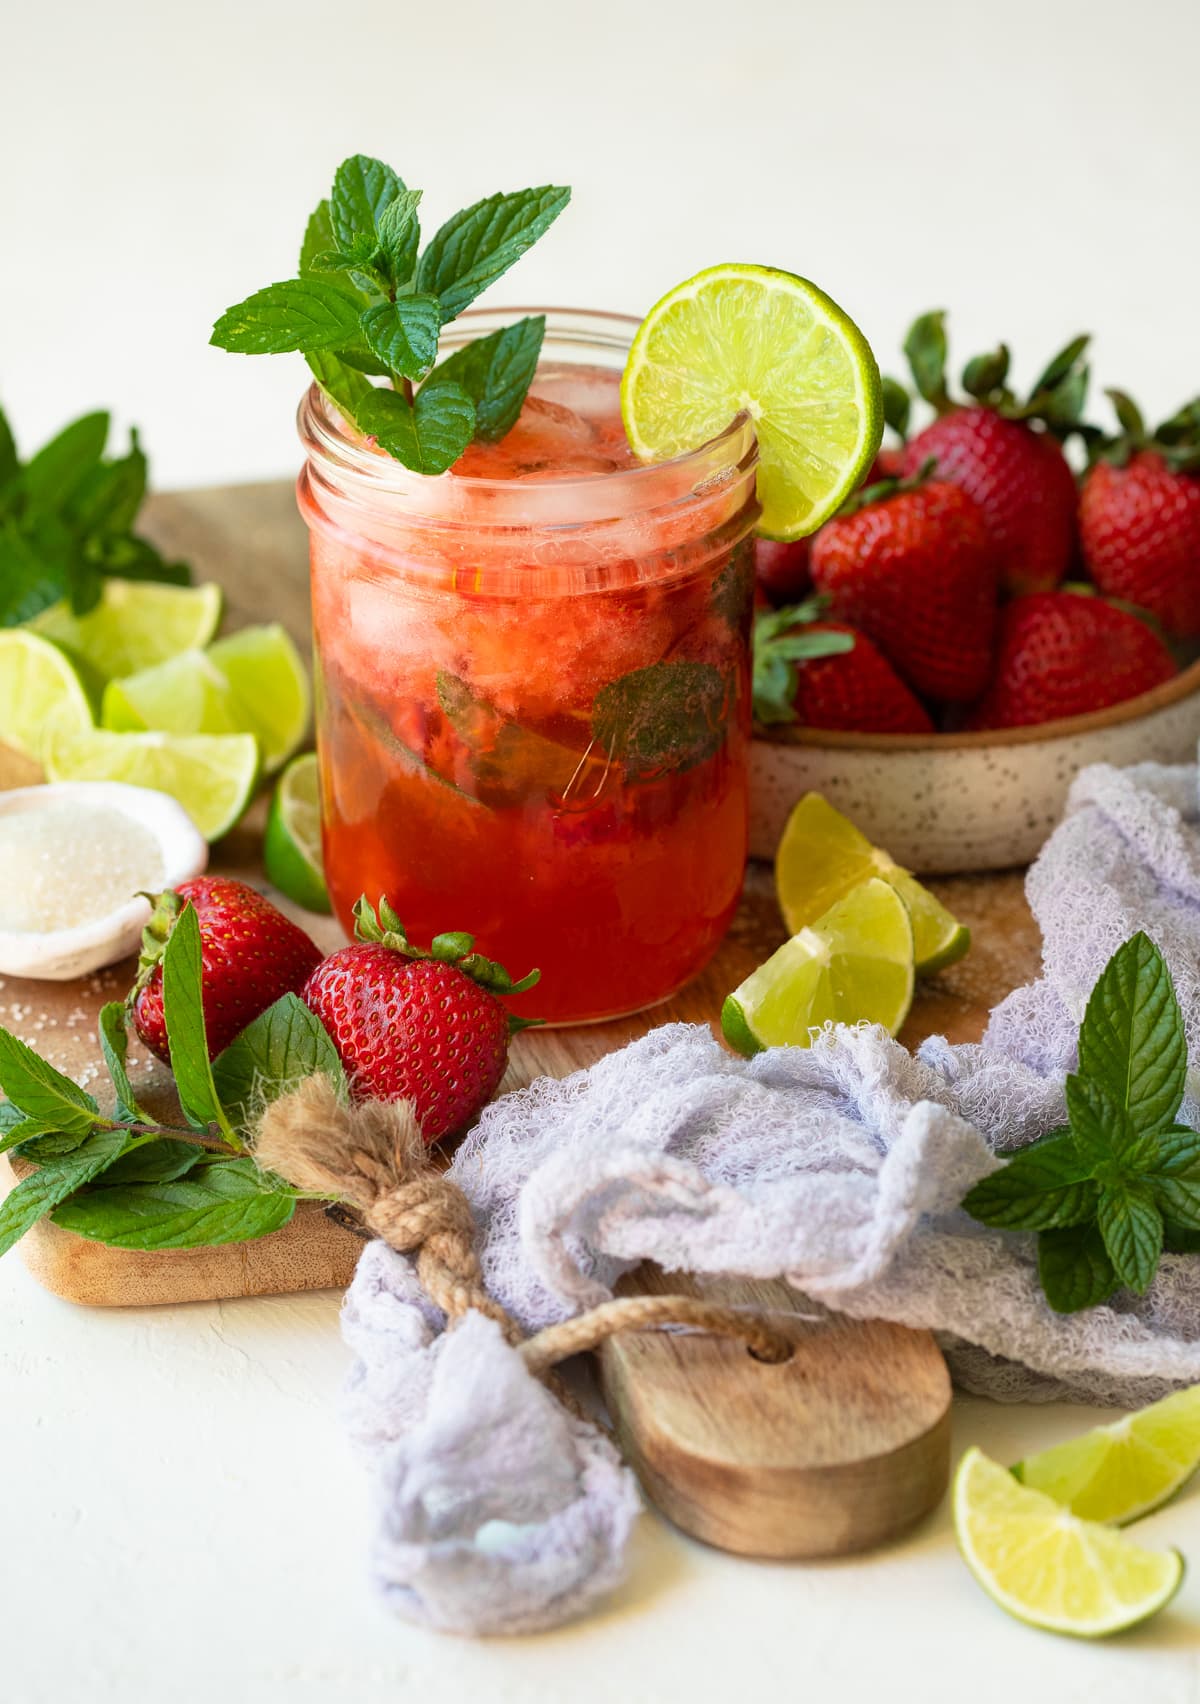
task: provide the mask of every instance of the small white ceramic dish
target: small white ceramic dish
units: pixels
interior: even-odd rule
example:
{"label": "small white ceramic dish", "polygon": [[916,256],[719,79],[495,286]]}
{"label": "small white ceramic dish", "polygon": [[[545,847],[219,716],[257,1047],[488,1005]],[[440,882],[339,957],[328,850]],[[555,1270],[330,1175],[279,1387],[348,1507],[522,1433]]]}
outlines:
{"label": "small white ceramic dish", "polygon": [[[799,729],[752,741],[750,850],[753,856],[772,859],[792,806],[806,791],[819,791],[900,864],[921,873],[983,872],[1030,863],[1060,819],[1071,782],[1081,769],[1098,761],[1119,766],[1145,761],[1169,764],[1195,762],[1200,734],[1200,662],[1150,692],[1091,714],[1035,726],[996,731],[924,735],[879,735]],[[1094,658],[1097,671],[1104,670],[1103,653]]]}
{"label": "small white ceramic dish", "polygon": [[[169,888],[204,871],[208,857],[208,846],[181,805],[164,793],[121,783],[99,782],[66,782],[0,791],[0,818],[40,813],[48,808],[72,803],[116,811],[147,830],[156,843],[162,860],[161,885]],[[138,948],[143,929],[151,914],[148,900],[134,896],[106,915],[75,926],[51,931],[0,929],[0,974],[59,981],[84,975],[127,957]],[[78,848],[80,870],[87,872],[89,848],[85,843]]]}

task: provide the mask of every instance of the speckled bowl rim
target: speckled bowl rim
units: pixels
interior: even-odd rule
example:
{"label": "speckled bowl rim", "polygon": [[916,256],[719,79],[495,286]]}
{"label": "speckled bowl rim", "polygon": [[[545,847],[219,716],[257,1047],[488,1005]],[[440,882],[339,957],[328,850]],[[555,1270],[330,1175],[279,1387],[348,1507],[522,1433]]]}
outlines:
{"label": "speckled bowl rim", "polygon": [[930,751],[961,749],[997,749],[1050,742],[1098,732],[1154,715],[1200,691],[1200,660],[1168,681],[1146,693],[1098,711],[1044,723],[1007,729],[920,734],[883,734],[807,728],[773,728],[769,731],[755,725],[755,738],[773,746],[818,747],[869,752]]}

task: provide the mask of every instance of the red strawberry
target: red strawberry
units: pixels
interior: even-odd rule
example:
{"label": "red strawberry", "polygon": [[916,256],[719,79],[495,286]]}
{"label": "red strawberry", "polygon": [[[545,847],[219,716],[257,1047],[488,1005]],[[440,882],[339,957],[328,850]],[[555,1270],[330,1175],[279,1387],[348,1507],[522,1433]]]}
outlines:
{"label": "red strawberry", "polygon": [[[792,722],[815,728],[886,733],[930,733],[935,728],[926,710],[871,641],[852,627],[832,622],[798,620],[781,626],[777,615],[760,624],[755,637],[755,713],[765,725]],[[832,635],[848,642],[839,652],[819,646],[822,638]],[[801,637],[811,642],[801,647],[794,642]]]}
{"label": "red strawberry", "polygon": [[1123,429],[1120,436],[1106,440],[1084,482],[1078,519],[1084,563],[1102,592],[1146,608],[1172,637],[1200,639],[1200,398],[1190,404],[1148,436],[1138,410],[1125,394],[1111,391]]}
{"label": "red strawberry", "polygon": [[968,702],[981,692],[989,676],[997,591],[991,542],[977,505],[955,484],[935,480],[897,484],[889,494],[834,516],[815,537],[812,556],[813,581],[819,592],[828,595],[833,616],[861,630],[877,644],[907,685],[920,695],[950,702]]}
{"label": "red strawberry", "polygon": [[1150,690],[1175,675],[1175,663],[1161,638],[1140,618],[1091,594],[1070,592],[1032,594],[1015,600],[1002,610],[996,672],[988,690],[967,716],[966,728],[989,729],[1031,725],[1096,711]]}
{"label": "red strawberry", "polygon": [[809,569],[810,539],[806,537],[790,542],[782,542],[761,538],[754,539],[754,563],[757,588],[761,588],[770,604],[777,607],[792,604],[804,597],[810,586]]}
{"label": "red strawberry", "polygon": [[514,984],[502,967],[476,953],[471,935],[458,933],[437,936],[428,954],[412,946],[386,900],[379,902],[379,922],[364,896],[355,907],[357,941],[321,962],[304,986],[301,997],[327,1028],[358,1097],[412,1101],[424,1139],[430,1144],[465,1127],[494,1095],[506,1066],[510,1033],[522,1023],[507,1014],[498,996],[524,991],[537,981],[537,971]]}
{"label": "red strawberry", "polygon": [[173,923],[188,901],[197,915],[202,948],[203,1006],[210,1058],[214,1058],[257,1016],[288,992],[298,992],[322,955],[307,935],[260,893],[237,880],[203,876],[188,881],[158,896],[155,912],[145,932],[139,977],[128,999],[136,1033],[147,1048],[168,1064],[170,1058],[163,1010],[161,956]]}
{"label": "red strawberry", "polygon": [[1001,588],[1012,594],[1053,588],[1063,580],[1073,563],[1076,544],[1076,494],[1074,476],[1056,437],[1076,429],[1086,393],[1088,370],[1081,363],[1088,339],[1078,337],[1047,366],[1026,403],[1020,403],[1006,385],[1009,357],[1006,347],[967,363],[962,379],[969,400],[959,407],[950,399],[945,382],[946,343],[943,314],[929,314],[916,321],[905,343],[920,394],[938,409],[939,418],[909,441],[904,451],[903,472],[912,475],[933,457],[936,477],[958,483],[978,504],[995,544]]}

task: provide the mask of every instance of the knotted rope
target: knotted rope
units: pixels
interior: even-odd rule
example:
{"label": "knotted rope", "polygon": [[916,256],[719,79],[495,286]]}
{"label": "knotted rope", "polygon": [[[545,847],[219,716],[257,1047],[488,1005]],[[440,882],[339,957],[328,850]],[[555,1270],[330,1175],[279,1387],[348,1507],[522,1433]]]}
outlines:
{"label": "knotted rope", "polygon": [[458,1185],[434,1168],[410,1103],[369,1101],[352,1107],[342,1105],[325,1075],[314,1075],[264,1110],[254,1145],[257,1163],[307,1194],[337,1199],[356,1209],[367,1228],[398,1252],[415,1254],[418,1277],[429,1298],[446,1314],[451,1327],[471,1309],[494,1320],[534,1374],[544,1378],[559,1361],[591,1349],[616,1332],[677,1323],[710,1334],[742,1338],[755,1356],[771,1363],[786,1360],[793,1350],[790,1341],[755,1314],[688,1296],[637,1296],[609,1302],[524,1339],[520,1327],[484,1287],[470,1203]]}

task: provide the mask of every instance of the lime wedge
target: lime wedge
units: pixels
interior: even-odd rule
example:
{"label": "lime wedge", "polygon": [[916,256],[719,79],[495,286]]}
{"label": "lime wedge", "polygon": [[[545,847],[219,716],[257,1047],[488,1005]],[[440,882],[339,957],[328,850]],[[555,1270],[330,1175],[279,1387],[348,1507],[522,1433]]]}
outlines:
{"label": "lime wedge", "polygon": [[722,1029],[731,1046],[746,1056],[773,1045],[810,1046],[810,1032],[828,1022],[854,1024],[862,1021],[880,1024],[894,1034],[906,1017],[912,1001],[914,981],[912,930],[907,909],[895,890],[882,880],[870,878],[857,886],[814,923],[797,932],[727,998],[722,1009]]}
{"label": "lime wedge", "polygon": [[705,270],[670,291],[649,312],[635,336],[621,383],[624,425],[633,450],[642,460],[661,461],[697,448],[721,433],[742,410],[751,414],[759,447],[758,496],[762,510],[760,532],[783,541],[814,532],[857,486],[879,448],[883,427],[881,382],[875,358],[859,328],[821,289],[794,274],[761,266],[728,263]]}
{"label": "lime wedge", "polygon": [[859,830],[818,793],[807,794],[792,810],[777,849],[775,867],[777,896],[787,927],[793,934],[811,923],[859,883],[875,875],[896,889],[910,911],[914,939],[915,965],[918,975],[928,975],[962,957],[970,946],[970,934],[935,897],[883,851],[874,847]]}
{"label": "lime wedge", "polygon": [[1132,1415],[1099,1427],[1020,1462],[1011,1471],[1019,1481],[1047,1495],[1083,1519],[1120,1524],[1129,1523],[1165,1503],[1200,1467],[1200,1384],[1174,1394]]}
{"label": "lime wedge", "polygon": [[984,1590],[1007,1612],[1037,1627],[1091,1639],[1124,1630],[1152,1616],[1175,1596],[1184,1575],[1183,1559],[1177,1551],[1157,1552],[1141,1548],[1106,1525],[1082,1520],[1041,1492],[1022,1486],[1008,1471],[973,1447],[964,1456],[955,1477],[953,1496],[955,1533],[964,1558]]}
{"label": "lime wedge", "polygon": [[108,683],[103,694],[101,720],[103,727],[115,731],[153,730],[179,734],[224,734],[250,731],[227,679],[205,653],[193,648],[142,671]]}
{"label": "lime wedge", "polygon": [[31,629],[62,644],[108,678],[128,675],[149,667],[190,648],[203,648],[217,631],[223,602],[219,587],[211,583],[193,587],[181,587],[150,582],[107,579],[98,604],[84,616],[73,616],[67,603],[59,603],[37,615],[28,625]]}
{"label": "lime wedge", "polygon": [[296,758],[285,769],[276,788],[269,813],[264,844],[264,861],[267,877],[286,896],[307,909],[328,914],[332,909],[323,874],[318,764],[315,754],[309,753]]}
{"label": "lime wedge", "polygon": [[163,732],[121,733],[101,731],[65,733],[54,730],[46,744],[44,760],[50,780],[117,780],[171,794],[188,812],[200,832],[210,841],[219,838],[240,818],[253,794],[259,768],[256,740],[249,734],[179,736]]}
{"label": "lime wedge", "polygon": [[240,707],[241,726],[258,737],[265,771],[269,773],[279,768],[299,747],[307,734],[311,710],[311,697],[305,664],[286,630],[277,623],[245,628],[213,643],[207,654],[209,661],[224,675]]}
{"label": "lime wedge", "polygon": [[49,732],[59,728],[69,731],[89,730],[94,723],[90,697],[78,669],[58,646],[23,629],[0,630],[0,741],[40,762]]}

